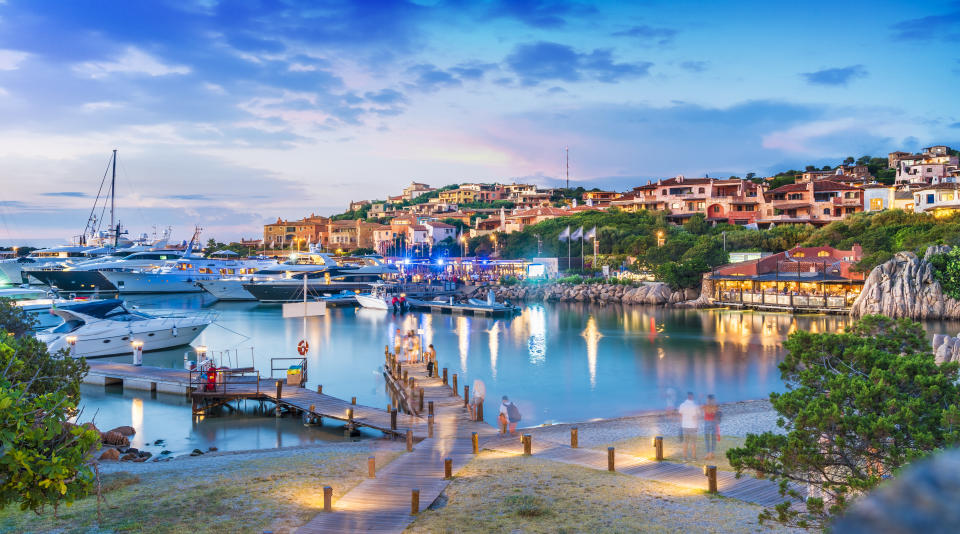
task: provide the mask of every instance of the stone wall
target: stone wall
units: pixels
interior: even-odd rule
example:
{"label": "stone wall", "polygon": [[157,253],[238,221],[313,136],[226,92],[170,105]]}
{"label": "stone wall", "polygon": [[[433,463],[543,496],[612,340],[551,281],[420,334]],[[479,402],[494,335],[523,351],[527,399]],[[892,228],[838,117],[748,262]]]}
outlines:
{"label": "stone wall", "polygon": [[912,252],[901,252],[896,254],[894,258],[874,268],[866,280],[862,291],[853,304],[851,311],[853,318],[871,314],[880,314],[895,318],[904,317],[915,319],[960,319],[960,302],[945,295],[939,283],[934,277],[932,265],[927,260],[933,255],[949,251],[951,247],[943,246],[930,246],[922,259]]}
{"label": "stone wall", "polygon": [[482,286],[470,291],[468,295],[472,298],[485,299],[488,290],[493,289],[498,301],[507,300],[514,302],[530,301],[535,302],[594,302],[605,303],[671,305],[697,298],[700,293],[699,289],[672,291],[667,284],[656,282],[635,287],[616,284],[548,284],[537,286],[518,285],[514,286]]}

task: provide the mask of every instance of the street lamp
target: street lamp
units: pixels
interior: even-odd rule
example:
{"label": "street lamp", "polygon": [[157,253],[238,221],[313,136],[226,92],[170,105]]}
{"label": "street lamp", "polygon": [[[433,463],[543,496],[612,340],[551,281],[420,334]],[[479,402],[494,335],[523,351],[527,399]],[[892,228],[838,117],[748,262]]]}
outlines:
{"label": "street lamp", "polygon": [[664,232],[661,230],[659,230],[656,235],[657,237],[657,246],[663,246],[665,242],[664,236]]}
{"label": "street lamp", "polygon": [[66,341],[69,346],[69,354],[72,358],[75,353],[75,348],[77,341],[77,336],[67,336]]}
{"label": "street lamp", "polygon": [[462,245],[462,254],[461,259],[465,257],[466,255],[466,247],[467,239],[465,235],[461,234],[460,239],[460,241]]}

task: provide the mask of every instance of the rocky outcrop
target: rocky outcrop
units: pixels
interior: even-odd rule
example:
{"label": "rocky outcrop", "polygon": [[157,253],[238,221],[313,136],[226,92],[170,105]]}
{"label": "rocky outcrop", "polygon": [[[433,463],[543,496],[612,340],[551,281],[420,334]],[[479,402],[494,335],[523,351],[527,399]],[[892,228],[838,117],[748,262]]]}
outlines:
{"label": "rocky outcrop", "polygon": [[947,335],[935,334],[932,340],[932,349],[937,363],[940,364],[953,361],[960,362],[960,336],[956,337],[952,337]]}
{"label": "rocky outcrop", "polygon": [[105,444],[120,447],[128,447],[130,444],[129,439],[118,432],[109,431],[101,434],[101,442]]}
{"label": "rocky outcrop", "polygon": [[911,252],[901,252],[896,254],[894,258],[874,268],[866,279],[863,290],[854,302],[851,311],[851,316],[858,317],[871,314],[880,314],[895,318],[904,317],[915,319],[960,319],[960,302],[947,296],[933,275],[933,266],[928,260],[933,255],[949,251],[951,247],[941,246],[930,246],[922,259]]}
{"label": "rocky outcrop", "polygon": [[134,435],[136,432],[134,428],[130,426],[119,426],[107,432],[115,432],[127,437]]}
{"label": "rocky outcrop", "polygon": [[100,455],[99,460],[102,461],[116,461],[120,459],[120,455],[118,450],[113,448],[108,448]]}
{"label": "rocky outcrop", "polygon": [[467,295],[472,298],[485,299],[488,291],[493,290],[498,301],[508,300],[514,302],[529,301],[552,302],[580,302],[663,305],[680,303],[697,297],[698,291],[694,289],[673,291],[666,283],[646,283],[636,287],[617,284],[550,284],[534,286],[521,285],[511,286],[480,286]]}
{"label": "rocky outcrop", "polygon": [[698,296],[692,300],[687,300],[676,304],[676,307],[693,308],[705,308],[714,306],[713,296],[714,294],[714,282],[709,273],[705,273],[702,278],[700,292]]}

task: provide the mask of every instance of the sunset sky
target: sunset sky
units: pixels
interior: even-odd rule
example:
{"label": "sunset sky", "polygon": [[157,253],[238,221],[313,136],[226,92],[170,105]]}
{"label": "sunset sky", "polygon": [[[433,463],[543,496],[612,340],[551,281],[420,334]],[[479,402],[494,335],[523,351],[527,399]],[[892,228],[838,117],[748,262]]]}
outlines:
{"label": "sunset sky", "polygon": [[194,223],[219,240],[258,236],[266,220],[342,212],[351,199],[385,198],[413,180],[439,185],[470,181],[528,181],[554,186],[562,173],[564,146],[570,146],[571,180],[577,185],[625,190],[652,178],[773,172],[810,163],[834,164],[843,158],[939,144],[960,145],[960,2],[684,2],[420,1],[126,2],[0,0],[0,243],[69,238],[82,230],[113,148],[119,149],[118,214],[133,233],[171,224],[178,239],[188,238]]}

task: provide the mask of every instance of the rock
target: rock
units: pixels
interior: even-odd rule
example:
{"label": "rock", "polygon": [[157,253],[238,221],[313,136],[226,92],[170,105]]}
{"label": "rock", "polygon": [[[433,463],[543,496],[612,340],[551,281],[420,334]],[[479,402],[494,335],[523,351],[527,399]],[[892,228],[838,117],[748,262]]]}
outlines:
{"label": "rock", "polygon": [[120,457],[118,449],[111,448],[107,448],[102,453],[99,458],[100,461],[114,461],[119,460]]}
{"label": "rock", "polygon": [[124,436],[128,437],[134,435],[136,432],[134,428],[130,426],[120,426],[108,431],[111,432],[116,432]]}
{"label": "rock", "polygon": [[165,440],[161,439],[159,439],[154,442],[154,445],[159,446],[165,444]]}
{"label": "rock", "polygon": [[122,452],[127,453],[138,454],[140,453],[139,449],[132,447],[128,447]]}
{"label": "rock", "polygon": [[142,451],[139,453],[139,457],[142,458],[147,459],[151,457],[152,457],[152,453],[151,453],[147,451]]}
{"label": "rock", "polygon": [[112,432],[101,433],[101,440],[103,443],[120,447],[129,447],[129,442],[128,438],[119,433],[110,431]]}
{"label": "rock", "polygon": [[943,246],[930,246],[922,259],[911,252],[901,252],[896,254],[893,259],[875,267],[867,277],[863,289],[852,305],[851,314],[854,318],[870,314],[880,314],[895,318],[904,317],[915,319],[960,319],[960,302],[947,296],[934,276],[932,264],[928,260],[934,255],[949,251],[951,247]]}
{"label": "rock", "polygon": [[120,457],[121,462],[122,461],[127,461],[135,459],[139,456],[133,453],[127,453]]}
{"label": "rock", "polygon": [[218,451],[218,448],[214,446],[210,446],[212,447],[209,447],[208,452],[214,452]]}
{"label": "rock", "polygon": [[199,449],[194,449],[190,454],[190,456],[198,456],[204,454],[204,452]]}
{"label": "rock", "polygon": [[171,454],[171,451],[167,450],[163,450],[159,453],[162,455],[167,455]]}
{"label": "rock", "polygon": [[141,463],[147,461],[148,457],[141,457],[143,456],[132,459],[131,461],[137,463]]}

